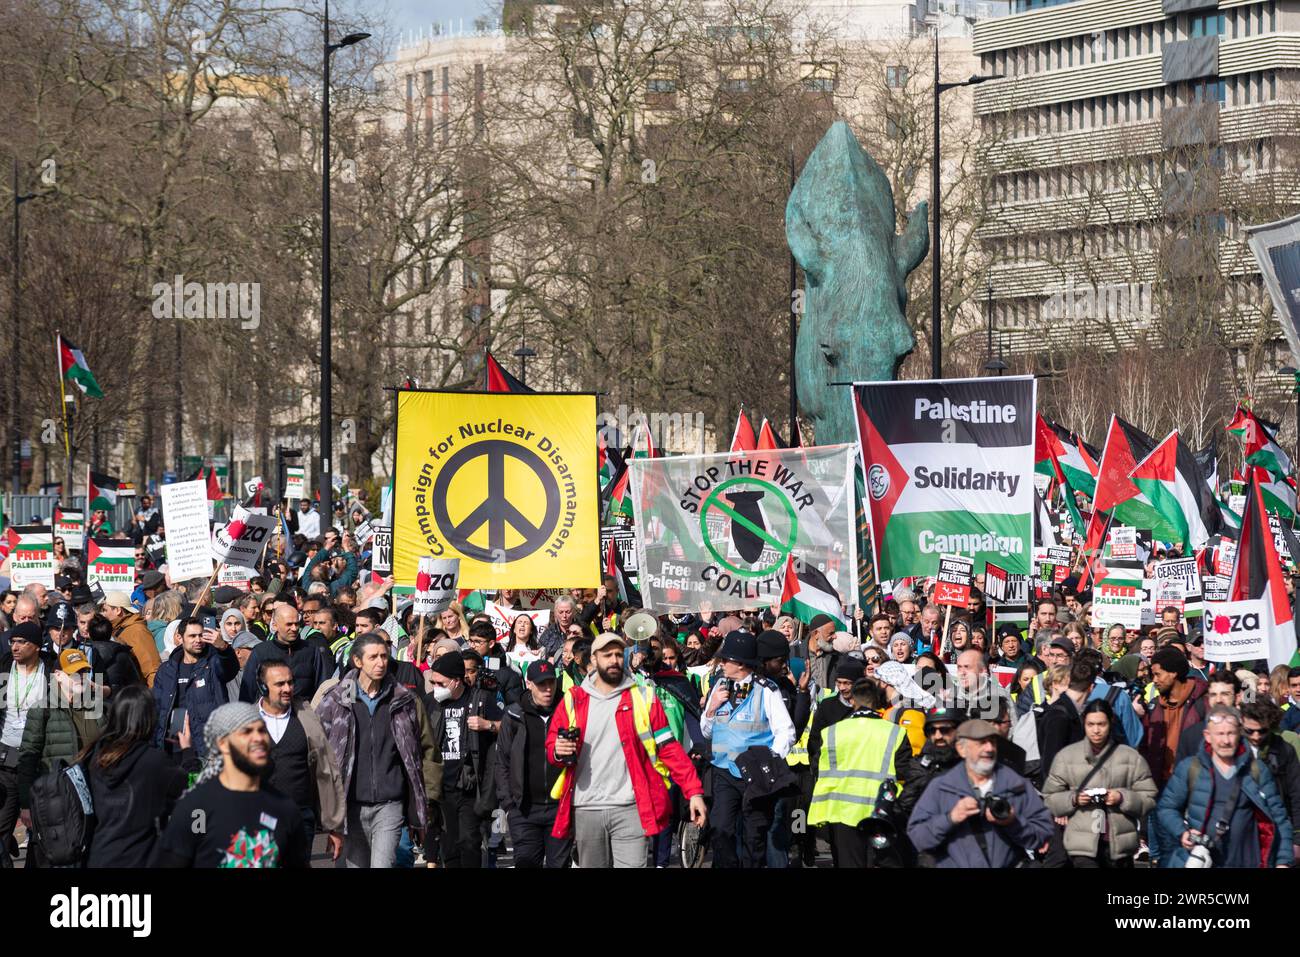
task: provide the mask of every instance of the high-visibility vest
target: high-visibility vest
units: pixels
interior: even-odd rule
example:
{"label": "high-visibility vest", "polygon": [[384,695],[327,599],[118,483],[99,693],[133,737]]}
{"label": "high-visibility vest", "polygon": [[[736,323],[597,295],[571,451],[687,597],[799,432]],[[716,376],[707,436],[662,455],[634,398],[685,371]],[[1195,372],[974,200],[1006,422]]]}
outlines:
{"label": "high-visibility vest", "polygon": [[[793,746],[787,756],[787,764],[791,766],[806,766],[810,764],[808,747],[808,743],[811,726],[811,719],[802,734]],[[822,689],[819,695],[819,702],[837,694],[834,689]]]}
{"label": "high-visibility vest", "polygon": [[1039,672],[1032,677],[1029,687],[1032,705],[1040,705],[1044,703],[1046,697],[1043,686],[1045,672]]}
{"label": "high-visibility vest", "polygon": [[751,747],[771,747],[774,740],[774,734],[766,716],[764,704],[766,694],[779,694],[754,681],[746,698],[738,707],[732,708],[729,703],[722,705],[715,714],[711,732],[712,765],[738,778],[743,777],[734,760]]}
{"label": "high-visibility vest", "polygon": [[1158,690],[1153,682],[1149,682],[1144,689],[1143,700],[1148,703],[1152,702],[1157,698],[1159,694]]}
{"label": "high-visibility vest", "polygon": [[907,735],[903,728],[886,721],[862,715],[852,716],[827,727],[819,759],[818,774],[810,804],[809,825],[836,823],[854,826],[872,815],[882,783],[895,775],[894,755]]}
{"label": "high-visibility vest", "polygon": [[[671,774],[657,754],[658,743],[650,725],[650,705],[655,697],[653,690],[642,685],[635,684],[629,689],[632,704],[635,730],[652,763],[664,781],[665,787],[671,786]],[[570,767],[566,766],[561,771],[550,793],[553,799],[560,799],[564,792]],[[576,720],[572,689],[564,692],[564,704],[569,720],[569,729],[576,728]],[[673,740],[671,730],[667,726],[659,732],[665,741]]]}

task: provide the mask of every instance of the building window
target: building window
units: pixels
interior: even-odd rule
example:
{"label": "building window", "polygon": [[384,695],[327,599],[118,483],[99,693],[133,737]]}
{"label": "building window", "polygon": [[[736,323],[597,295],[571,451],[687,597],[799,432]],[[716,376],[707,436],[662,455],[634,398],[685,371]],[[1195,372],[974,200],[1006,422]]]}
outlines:
{"label": "building window", "polygon": [[827,63],[805,63],[802,67],[802,85],[805,90],[818,93],[834,93],[837,87],[838,65],[832,61]]}
{"label": "building window", "polygon": [[886,67],[886,83],[888,87],[897,89],[905,87],[909,78],[909,72],[907,66],[890,65]]}

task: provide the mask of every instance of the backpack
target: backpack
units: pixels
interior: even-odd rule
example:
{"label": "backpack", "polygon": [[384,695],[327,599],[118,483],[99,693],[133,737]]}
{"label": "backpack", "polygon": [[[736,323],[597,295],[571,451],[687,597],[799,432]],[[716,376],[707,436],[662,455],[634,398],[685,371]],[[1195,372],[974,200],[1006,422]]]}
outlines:
{"label": "backpack", "polygon": [[57,759],[52,770],[33,781],[30,794],[30,808],[35,839],[48,867],[79,867],[85,858],[94,824],[94,809],[89,784],[81,765],[67,766],[63,759]]}

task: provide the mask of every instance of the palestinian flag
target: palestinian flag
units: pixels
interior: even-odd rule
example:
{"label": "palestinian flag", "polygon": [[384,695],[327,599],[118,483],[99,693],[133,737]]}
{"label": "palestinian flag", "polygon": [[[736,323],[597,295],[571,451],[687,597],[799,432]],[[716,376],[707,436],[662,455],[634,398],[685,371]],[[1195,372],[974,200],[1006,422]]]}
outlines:
{"label": "palestinian flag", "polygon": [[625,462],[619,449],[608,444],[604,430],[599,430],[597,438],[597,453],[599,484],[602,492],[607,492],[610,487],[610,482],[617,479],[626,468]]}
{"label": "palestinian flag", "polygon": [[95,377],[91,371],[81,350],[60,334],[55,334],[61,375],[65,381],[75,384],[85,396],[102,399],[103,393]]}
{"label": "palestinian flag", "polygon": [[485,362],[485,391],[492,393],[511,393],[532,394],[535,390],[529,388],[505,370],[490,352],[486,348],[484,352]]}
{"label": "palestinian flag", "polygon": [[[1072,487],[1090,497],[1095,494],[1099,452],[1091,448],[1068,429],[1051,422],[1038,415],[1036,425],[1035,448],[1035,472],[1068,481]],[[1055,462],[1055,468],[1048,460],[1049,454]]]}
{"label": "palestinian flag", "polygon": [[642,608],[642,596],[624,569],[621,560],[615,541],[611,538],[607,552],[605,567],[605,574],[614,578],[617,584],[620,601],[626,606],[636,608]]}
{"label": "palestinian flag", "polygon": [[1219,511],[1222,524],[1225,531],[1240,529],[1242,520],[1240,516],[1229,508],[1227,504],[1220,499],[1215,499]]}
{"label": "palestinian flag", "polygon": [[817,614],[826,614],[835,622],[837,631],[846,630],[846,621],[840,596],[819,570],[802,562],[796,562],[795,555],[791,554],[787,557],[780,612],[791,615],[808,625]]}
{"label": "palestinian flag", "polygon": [[1200,451],[1195,453],[1195,458],[1203,476],[1212,493],[1217,496],[1219,491],[1218,459],[1217,438],[1212,436],[1208,445]]}
{"label": "palestinian flag", "polygon": [[99,510],[110,512],[115,508],[117,500],[117,492],[121,479],[93,471],[88,469],[87,478],[87,512]]}
{"label": "palestinian flag", "polygon": [[1218,531],[1218,510],[1193,455],[1181,441],[1177,429],[1171,433],[1135,467],[1130,476],[1156,510],[1178,533],[1169,540],[1183,543],[1188,551],[1201,547],[1213,532]]}
{"label": "palestinian flag", "polygon": [[1043,499],[1035,488],[1034,493],[1035,511],[1034,546],[1039,547],[1058,546],[1055,523]]}
{"label": "palestinian flag", "polygon": [[1276,428],[1272,429],[1247,409],[1238,405],[1232,421],[1228,424],[1228,430],[1242,438],[1245,463],[1265,469],[1272,475],[1282,479],[1292,474],[1293,465],[1287,454],[1276,441]]}
{"label": "palestinian flag", "polygon": [[1294,480],[1289,477],[1276,476],[1267,469],[1259,466],[1252,466],[1251,470],[1253,478],[1258,481],[1262,493],[1265,506],[1269,512],[1285,518],[1294,519],[1297,513],[1297,496]]}
{"label": "palestinian flag", "polygon": [[481,590],[465,589],[459,589],[457,599],[466,615],[484,612],[486,598]]}
{"label": "palestinian flag", "polygon": [[1248,491],[1229,594],[1230,602],[1261,598],[1263,605],[1262,625],[1268,636],[1268,663],[1270,668],[1290,663],[1297,650],[1294,623],[1283,578],[1281,564],[1275,548],[1257,472]]}
{"label": "palestinian flag", "polygon": [[222,499],[224,495],[217,480],[215,466],[207,469],[206,479],[207,497],[209,501],[218,501]]}
{"label": "palestinian flag", "polygon": [[[632,442],[632,458],[659,458],[663,454],[655,447],[649,427],[641,422],[634,432]],[[641,442],[643,436],[645,443]]]}
{"label": "palestinian flag", "polygon": [[633,508],[629,485],[630,475],[630,469],[624,464],[619,474],[610,484],[608,502],[606,512],[607,516],[624,516],[630,519],[633,517]]}
{"label": "palestinian flag", "polygon": [[761,425],[759,434],[756,445],[756,450],[761,451],[777,450],[781,447],[779,442],[767,419],[764,418]]}
{"label": "palestinian flag", "polygon": [[1100,521],[1097,512],[1112,512],[1116,524],[1151,530],[1155,538],[1161,540],[1174,540],[1179,530],[1154,507],[1144,491],[1129,478],[1139,461],[1146,458],[1156,447],[1155,439],[1113,414],[1099,468],[1096,491],[1093,502],[1094,512],[1093,523]]}
{"label": "palestinian flag", "polygon": [[730,448],[730,452],[753,452],[756,448],[756,441],[753,427],[743,409],[739,412]]}

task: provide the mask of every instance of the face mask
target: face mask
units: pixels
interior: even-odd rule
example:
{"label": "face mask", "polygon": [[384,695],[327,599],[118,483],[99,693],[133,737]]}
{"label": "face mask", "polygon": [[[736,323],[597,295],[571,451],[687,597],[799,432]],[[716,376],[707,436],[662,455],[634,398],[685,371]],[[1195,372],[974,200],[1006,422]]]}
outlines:
{"label": "face mask", "polygon": [[452,696],[452,689],[444,686],[435,686],[433,693],[434,700],[439,703],[443,703],[449,700]]}

